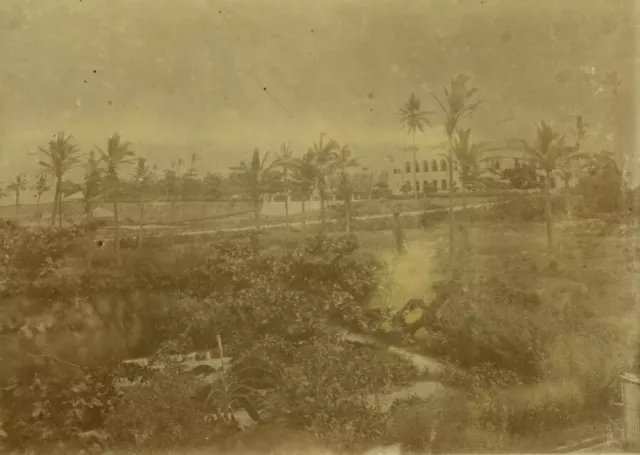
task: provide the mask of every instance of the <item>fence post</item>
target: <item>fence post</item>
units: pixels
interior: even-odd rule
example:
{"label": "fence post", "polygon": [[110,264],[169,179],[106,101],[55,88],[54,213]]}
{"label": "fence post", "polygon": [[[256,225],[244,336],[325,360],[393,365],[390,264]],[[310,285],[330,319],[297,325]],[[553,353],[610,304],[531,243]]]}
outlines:
{"label": "fence post", "polygon": [[621,384],[622,392],[624,427],[624,443],[630,448],[635,449],[640,448],[640,379],[637,375],[630,373],[621,374],[622,383]]}

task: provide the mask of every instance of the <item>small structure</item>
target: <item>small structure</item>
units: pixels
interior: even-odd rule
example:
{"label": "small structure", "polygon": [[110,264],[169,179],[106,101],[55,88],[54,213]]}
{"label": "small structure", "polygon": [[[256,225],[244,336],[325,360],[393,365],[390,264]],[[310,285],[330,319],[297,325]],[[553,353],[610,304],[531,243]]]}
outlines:
{"label": "small structure", "polygon": [[640,448],[640,376],[630,373],[621,374],[622,384],[622,392],[624,423],[624,441],[627,446],[634,449]]}
{"label": "small structure", "polygon": [[95,219],[100,219],[105,220],[114,218],[114,213],[109,210],[99,207],[92,211],[92,217]]}

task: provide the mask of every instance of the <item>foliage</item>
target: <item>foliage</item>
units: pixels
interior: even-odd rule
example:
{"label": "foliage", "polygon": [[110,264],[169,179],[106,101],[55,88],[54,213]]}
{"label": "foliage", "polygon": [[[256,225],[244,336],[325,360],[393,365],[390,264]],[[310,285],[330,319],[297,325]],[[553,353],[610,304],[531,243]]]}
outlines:
{"label": "foliage", "polygon": [[[485,219],[497,221],[521,221],[525,222],[545,220],[545,212],[544,201],[536,194],[518,194],[514,195],[507,195],[500,198],[493,206],[489,208]],[[552,213],[557,214],[561,213],[564,208],[564,199],[555,196],[552,200]]]}
{"label": "foliage", "polygon": [[[311,237],[301,244],[273,250],[259,243],[236,245],[220,240],[203,254],[203,250],[189,250],[178,254],[149,244],[144,250],[123,251],[121,263],[114,267],[112,250],[97,249],[87,257],[84,229],[27,229],[8,224],[1,232],[6,261],[2,265],[10,272],[4,288],[5,295],[37,299],[39,306],[29,306],[32,315],[50,314],[44,339],[37,328],[27,329],[28,324],[41,324],[24,312],[13,324],[35,334],[38,341],[30,350],[37,357],[45,344],[53,346],[47,356],[58,359],[60,346],[56,344],[69,322],[76,325],[100,324],[117,327],[131,352],[151,352],[173,342],[178,352],[215,347],[215,334],[223,336],[228,354],[236,358],[238,365],[255,357],[273,367],[280,379],[255,403],[263,419],[277,414],[335,436],[351,430],[353,440],[363,441],[374,433],[381,434],[383,420],[365,404],[365,394],[411,379],[416,374],[411,366],[366,349],[345,345],[330,334],[334,323],[363,328],[375,322],[362,310],[375,292],[384,266],[371,258],[358,254],[358,244],[353,237]],[[152,448],[190,441],[202,441],[213,433],[204,423],[216,413],[210,402],[206,406],[191,397],[199,391],[197,385],[179,376],[154,375],[141,385],[130,387],[124,397],[112,391],[115,380],[126,374],[95,356],[98,365],[70,367],[70,371],[94,373],[70,377],[65,369],[39,369],[38,380],[51,395],[41,398],[62,413],[74,411],[78,416],[63,425],[56,414],[48,414],[43,424],[24,416],[37,406],[35,387],[24,397],[31,404],[23,406],[13,397],[6,397],[12,410],[4,422],[5,431],[11,434],[11,445],[34,440],[33,432],[41,431],[42,442],[59,438],[66,441],[79,431],[107,425],[113,439]],[[59,386],[71,381],[89,381],[87,393],[96,398],[87,404]],[[92,309],[94,323],[81,311],[71,319],[73,302],[79,299]],[[326,379],[326,395],[318,395],[311,385],[317,382],[320,371]],[[134,296],[152,292],[165,292],[165,300],[151,296]],[[247,381],[246,377],[235,377],[238,371],[229,372],[228,381]],[[297,370],[309,379],[304,382],[294,375]],[[110,375],[97,377],[97,371],[110,370]],[[136,339],[127,332],[142,331]],[[362,420],[352,429],[355,415]],[[90,422],[83,414],[95,412]],[[333,399],[338,396],[345,401],[341,404]],[[351,370],[344,375],[345,364]]]}
{"label": "foliage", "polygon": [[55,224],[56,215],[59,215],[60,226],[62,221],[62,200],[61,196],[62,184],[64,178],[67,173],[80,162],[80,151],[77,145],[73,143],[73,136],[66,136],[64,132],[59,132],[55,140],[50,140],[47,148],[40,148],[40,152],[46,157],[38,162],[42,169],[42,173],[50,176],[55,179],[54,196],[54,204],[51,225]]}
{"label": "foliage", "polygon": [[503,169],[500,173],[501,178],[508,181],[510,186],[515,189],[523,190],[536,189],[541,189],[542,184],[535,165],[524,163],[518,167]]}
{"label": "foliage", "polygon": [[19,448],[29,445],[73,439],[78,433],[90,430],[101,426],[105,415],[113,411],[118,395],[113,383],[112,365],[103,365],[99,367],[86,367],[64,364],[57,360],[45,358],[36,364],[31,363],[24,366],[8,383],[4,383],[1,401],[3,410],[2,425],[7,434],[6,443],[8,447]]}
{"label": "foliage", "polygon": [[586,210],[592,213],[609,213],[621,210],[622,175],[616,163],[607,151],[603,151],[590,157],[585,166],[585,175],[579,180],[577,190],[581,197]]}

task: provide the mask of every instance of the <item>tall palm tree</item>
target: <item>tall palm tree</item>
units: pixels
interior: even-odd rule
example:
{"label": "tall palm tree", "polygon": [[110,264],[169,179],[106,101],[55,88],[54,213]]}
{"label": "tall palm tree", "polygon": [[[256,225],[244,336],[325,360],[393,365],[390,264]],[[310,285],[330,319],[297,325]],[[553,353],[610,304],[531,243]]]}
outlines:
{"label": "tall palm tree", "polygon": [[544,181],[543,194],[545,205],[545,211],[549,256],[551,261],[555,260],[555,255],[553,233],[553,220],[550,190],[552,175],[559,165],[569,159],[576,153],[574,147],[565,145],[564,136],[554,131],[550,123],[542,121],[536,127],[536,135],[533,145],[522,139],[518,139],[529,160],[536,164],[536,166],[544,172]]}
{"label": "tall palm tree", "polygon": [[137,188],[139,193],[140,215],[140,222],[138,240],[138,249],[142,246],[144,230],[144,213],[145,195],[155,175],[156,169],[155,165],[152,167],[147,164],[146,158],[140,157],[137,160],[136,170],[133,179],[134,183]]}
{"label": "tall palm tree", "polygon": [[463,117],[471,115],[482,106],[482,101],[471,102],[471,100],[477,92],[477,88],[466,85],[470,79],[468,76],[460,74],[455,77],[450,79],[449,83],[444,88],[444,99],[442,102],[435,94],[431,94],[440,107],[444,116],[444,123],[448,141],[448,159],[449,163],[448,170],[449,183],[448,187],[449,191],[449,259],[450,267],[453,271],[453,266],[454,252],[453,248],[454,236],[454,226],[453,195],[454,188],[453,181],[453,152],[453,136],[459,122]]}
{"label": "tall palm tree", "polygon": [[251,160],[249,163],[242,161],[239,166],[229,168],[233,171],[237,173],[243,189],[248,195],[253,203],[255,224],[258,230],[260,227],[260,213],[265,195],[272,192],[277,186],[279,176],[274,170],[274,163],[267,164],[269,152],[264,153],[261,160],[259,149],[255,148],[253,152]]}
{"label": "tall palm tree", "polygon": [[14,194],[15,208],[15,214],[16,220],[18,220],[19,214],[20,196],[22,191],[26,191],[27,187],[27,181],[26,174],[22,173],[17,175],[15,179],[12,183],[7,186],[7,190]]}
{"label": "tall palm tree", "polygon": [[[171,163],[171,168],[174,172],[175,178],[174,184],[175,186],[174,191],[178,197],[179,204],[178,209],[178,218],[182,219],[182,205],[184,194],[184,185],[185,173],[183,173],[183,168],[185,161],[181,158],[179,158]],[[172,199],[171,208],[172,212],[172,216],[175,220],[175,203]]]}
{"label": "tall palm tree", "polygon": [[278,154],[274,164],[282,168],[283,185],[285,192],[285,215],[287,226],[290,226],[289,211],[289,207],[291,195],[291,183],[289,180],[290,163],[293,156],[292,148],[290,143],[281,143],[280,154]]}
{"label": "tall palm tree", "polygon": [[318,192],[320,200],[320,212],[323,230],[326,228],[326,201],[330,192],[329,183],[329,178],[333,173],[336,167],[336,160],[340,146],[335,140],[331,139],[325,143],[324,140],[326,133],[321,133],[318,142],[314,142],[310,151],[313,157],[314,170],[316,179],[315,187]]}
{"label": "tall palm tree", "polygon": [[414,199],[418,199],[418,183],[416,174],[417,160],[416,156],[418,148],[416,145],[416,131],[420,131],[424,133],[425,126],[432,126],[427,116],[433,113],[421,109],[421,101],[413,92],[400,110],[400,117],[403,128],[407,130],[408,134],[412,134],[413,138],[413,144],[410,149],[413,153],[412,167]]}
{"label": "tall palm tree", "polygon": [[121,142],[121,137],[117,132],[107,139],[107,147],[106,151],[96,147],[100,155],[100,161],[105,164],[105,183],[112,200],[114,213],[115,235],[115,248],[117,252],[120,247],[120,233],[118,211],[118,199],[120,187],[120,178],[119,174],[123,166],[132,164],[135,154],[129,142]]}
{"label": "tall palm tree", "polygon": [[39,151],[45,155],[45,160],[41,160],[37,163],[42,167],[42,173],[52,176],[55,180],[54,203],[51,223],[52,227],[55,223],[56,214],[59,214],[59,226],[62,226],[62,200],[61,187],[65,174],[80,162],[81,154],[77,145],[72,143],[73,136],[65,136],[65,132],[59,132],[55,140],[49,141],[47,149],[40,147]]}
{"label": "tall palm tree", "polygon": [[82,192],[85,217],[87,221],[91,221],[93,218],[93,202],[101,193],[105,189],[103,185],[103,171],[100,167],[100,161],[96,156],[95,151],[91,151],[87,160],[83,167],[84,169],[84,180],[83,184],[79,186],[79,190]]}
{"label": "tall palm tree", "polygon": [[41,221],[40,204],[41,198],[43,194],[51,190],[50,180],[48,175],[44,173],[39,173],[36,178],[32,186],[32,190],[35,192],[36,202],[36,217],[39,226]]}
{"label": "tall palm tree", "polygon": [[181,198],[192,201],[195,197],[199,196],[198,192],[201,188],[197,185],[198,171],[196,167],[196,163],[201,159],[199,154],[195,152],[191,154],[190,159],[189,168],[187,169],[182,177],[182,194]]}
{"label": "tall palm tree", "polygon": [[291,176],[291,183],[300,195],[301,199],[301,209],[303,216],[302,222],[303,228],[303,233],[306,233],[306,203],[311,197],[316,188],[317,181],[315,159],[315,154],[313,150],[309,150],[301,157],[297,158],[293,158],[288,162],[287,167],[292,171]]}
{"label": "tall palm tree", "polygon": [[574,153],[570,156],[564,159],[557,170],[558,173],[563,182],[564,186],[563,190],[565,199],[565,208],[567,218],[571,218],[572,214],[570,185],[574,175],[574,163],[576,158],[586,157],[582,150],[582,145],[585,139],[589,136],[588,131],[590,125],[585,123],[582,116],[577,116],[575,127],[573,130],[573,134],[575,138],[574,145]]}
{"label": "tall palm tree", "polygon": [[344,146],[340,147],[336,160],[336,167],[339,171],[339,183],[341,192],[344,198],[345,218],[345,228],[347,233],[351,233],[352,204],[353,188],[353,184],[351,176],[348,169],[359,166],[358,160],[352,157],[352,153],[349,145]]}
{"label": "tall palm tree", "polygon": [[503,150],[504,146],[496,146],[484,141],[474,143],[471,139],[471,128],[464,129],[460,128],[456,130],[452,139],[452,148],[454,163],[458,165],[461,187],[461,192],[463,211],[466,211],[466,191],[470,184],[475,183],[486,183],[480,164],[488,159],[492,157],[487,153]]}

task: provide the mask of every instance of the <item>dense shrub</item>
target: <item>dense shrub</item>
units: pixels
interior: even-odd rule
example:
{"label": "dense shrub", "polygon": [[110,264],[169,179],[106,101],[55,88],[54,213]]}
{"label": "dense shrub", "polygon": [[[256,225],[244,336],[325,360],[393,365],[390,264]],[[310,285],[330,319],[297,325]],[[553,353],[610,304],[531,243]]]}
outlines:
{"label": "dense shrub", "polygon": [[104,423],[104,416],[113,411],[118,398],[113,383],[112,365],[104,365],[98,368],[66,364],[59,360],[45,358],[36,364],[32,363],[21,368],[11,380],[3,384],[3,391],[0,401],[3,410],[2,425],[7,435],[5,442],[8,448],[20,448],[59,441],[69,441],[82,432],[101,427]]}
{"label": "dense shrub", "polygon": [[[503,196],[486,212],[487,219],[503,221],[541,221],[545,220],[545,203],[542,194],[538,192],[530,194],[516,194]],[[557,195],[552,195],[552,212],[554,216],[562,213],[565,209],[564,205],[565,199]]]}
{"label": "dense shrub", "polygon": [[399,402],[392,408],[387,430],[392,440],[399,441],[407,449],[415,451],[429,450],[429,453],[446,453],[450,450],[455,450],[460,447],[458,439],[460,434],[472,422],[467,398],[462,393],[447,391],[426,400],[415,399],[407,402]]}
{"label": "dense shrub", "polygon": [[[10,410],[1,417],[11,448],[31,443],[70,439],[79,432],[106,426],[113,440],[142,448],[155,449],[179,443],[200,442],[229,433],[228,429],[217,435],[208,424],[220,410],[198,400],[198,384],[181,376],[155,374],[121,394],[114,387],[124,374],[101,354],[77,356],[72,363],[63,353],[61,341],[77,337],[84,351],[92,345],[91,334],[114,333],[124,349],[119,355],[145,355],[170,344],[176,353],[216,347],[216,335],[223,337],[226,353],[240,362],[252,358],[276,372],[278,378],[254,404],[262,419],[281,417],[329,437],[347,436],[354,444],[383,433],[383,417],[371,410],[366,395],[409,380],[416,374],[411,366],[369,350],[345,345],[330,334],[334,324],[365,328],[370,320],[363,309],[377,291],[378,281],[385,271],[383,264],[359,251],[355,237],[310,237],[303,242],[272,249],[259,240],[242,244],[221,239],[204,248],[175,251],[150,242],[141,250],[122,249],[117,257],[111,248],[87,248],[92,236],[75,229],[39,232],[43,240],[33,240],[33,232],[12,226],[3,231],[3,245],[10,254],[4,265],[11,279],[20,278],[21,287],[5,285],[4,294],[28,303],[16,308],[7,325],[2,317],[2,332],[11,333],[15,354],[29,343],[29,361],[15,363],[1,378],[3,387],[25,389],[19,396],[4,395],[3,406]],[[40,357],[69,367],[72,371],[37,366]],[[29,368],[39,373],[24,383],[17,380]],[[246,379],[231,371],[227,379],[241,385]],[[321,395],[316,386],[321,378],[325,386]]]}

